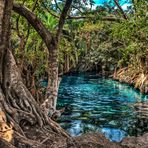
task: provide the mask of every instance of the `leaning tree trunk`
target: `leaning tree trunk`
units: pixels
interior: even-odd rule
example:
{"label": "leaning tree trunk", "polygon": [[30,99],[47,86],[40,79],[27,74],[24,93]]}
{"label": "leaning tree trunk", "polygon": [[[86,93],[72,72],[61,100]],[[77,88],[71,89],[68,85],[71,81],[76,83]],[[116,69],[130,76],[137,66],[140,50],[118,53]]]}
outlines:
{"label": "leaning tree trunk", "polygon": [[44,108],[48,109],[47,110],[47,113],[50,113],[50,116],[53,117],[59,117],[63,111],[65,109],[62,109],[58,111],[56,109],[57,99],[59,83],[58,72],[58,53],[59,53],[58,49],[58,45],[60,40],[63,27],[67,16],[71,5],[72,4],[72,0],[66,0],[65,5],[63,9],[59,20],[58,29],[56,34],[55,37],[53,35],[49,46],[46,44],[48,48],[49,52],[49,56],[48,65],[49,68],[48,73],[48,84],[46,92],[46,99],[44,103],[43,104]]}
{"label": "leaning tree trunk", "polygon": [[34,28],[42,38],[45,43],[47,47],[49,52],[48,69],[48,83],[46,95],[45,100],[42,104],[41,106],[43,111],[48,115],[49,113],[52,117],[53,113],[55,115],[60,116],[61,112],[56,110],[57,97],[58,93],[58,87],[59,83],[58,74],[58,45],[64,24],[69,11],[70,7],[72,3],[72,0],[66,0],[65,5],[62,11],[59,21],[58,28],[57,32],[55,36],[48,30],[37,16],[24,7],[20,5],[14,4],[13,9],[16,12],[25,17],[28,21]]}
{"label": "leaning tree trunk", "polygon": [[[0,82],[0,120],[1,118],[5,118],[1,116],[1,112],[5,113],[7,118],[7,120],[0,121],[0,126],[7,126],[7,121],[11,122],[11,126],[8,125],[12,131],[12,124],[15,131],[10,134],[14,133],[12,137],[15,141],[14,144],[12,140],[12,144],[18,145],[16,146],[20,148],[26,143],[28,147],[33,145],[37,147],[37,146],[41,145],[40,141],[35,142],[35,137],[37,138],[37,135],[31,136],[26,132],[26,130],[36,128],[40,129],[40,130],[42,134],[45,139],[49,133],[51,133],[55,136],[69,137],[61,127],[50,119],[41,109],[39,105],[32,96],[28,89],[26,87],[23,83],[21,76],[21,75],[17,66],[11,50],[10,39],[10,22],[11,12],[13,5],[13,1],[11,0],[0,0],[0,20],[2,25],[0,25],[1,34],[0,35],[0,61],[1,65],[0,70],[1,77]],[[1,135],[2,130],[1,132],[0,130],[0,138],[1,138],[5,139],[3,135]],[[5,131],[6,134],[8,134],[8,131]],[[27,140],[27,138],[29,138],[32,140]],[[4,127],[0,127],[1,130]],[[43,128],[47,127],[47,129]]]}

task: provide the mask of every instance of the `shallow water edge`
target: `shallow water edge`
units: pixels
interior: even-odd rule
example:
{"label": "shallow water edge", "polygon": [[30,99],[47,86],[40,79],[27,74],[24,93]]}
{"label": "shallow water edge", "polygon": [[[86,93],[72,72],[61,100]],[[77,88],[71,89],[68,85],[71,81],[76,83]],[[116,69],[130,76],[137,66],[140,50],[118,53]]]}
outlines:
{"label": "shallow water edge", "polygon": [[66,129],[70,134],[74,136],[78,136],[85,133],[97,131],[102,133],[108,138],[112,141],[119,142],[125,137],[130,136],[137,136],[142,134],[148,131],[148,127],[147,112],[146,112],[148,96],[142,94],[134,89],[128,85],[120,83],[111,79],[107,79],[101,78],[95,75],[86,74],[86,75],[81,74],[81,75],[64,76],[60,86],[59,92],[58,107],[68,106],[67,107],[66,111],[58,121],[64,129]]}

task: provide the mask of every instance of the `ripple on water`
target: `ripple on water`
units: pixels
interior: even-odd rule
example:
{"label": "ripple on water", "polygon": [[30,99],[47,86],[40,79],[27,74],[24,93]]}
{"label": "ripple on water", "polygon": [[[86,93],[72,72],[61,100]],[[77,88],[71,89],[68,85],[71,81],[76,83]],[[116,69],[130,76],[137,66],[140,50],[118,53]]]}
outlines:
{"label": "ripple on water", "polygon": [[59,109],[64,106],[67,106],[66,110],[58,121],[64,129],[66,129],[72,136],[76,136],[80,135],[89,131],[97,131],[101,132],[108,138],[112,141],[118,142],[122,140],[125,136],[135,136],[145,133],[143,132],[148,132],[148,95],[143,95],[129,86],[118,82],[111,79],[100,78],[96,76],[82,75],[76,75],[72,76],[64,76],[60,85],[59,91],[58,104]]}

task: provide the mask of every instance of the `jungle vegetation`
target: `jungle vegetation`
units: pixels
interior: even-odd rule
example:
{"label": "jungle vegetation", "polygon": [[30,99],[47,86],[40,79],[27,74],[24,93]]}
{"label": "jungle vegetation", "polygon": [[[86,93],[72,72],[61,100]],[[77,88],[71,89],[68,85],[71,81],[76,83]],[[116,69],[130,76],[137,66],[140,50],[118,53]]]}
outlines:
{"label": "jungle vegetation", "polygon": [[[148,32],[148,12],[147,14],[148,2],[145,0],[134,0],[130,1],[131,5],[124,11],[117,0],[110,1],[101,6],[94,7],[95,4],[93,0],[67,0],[63,1],[49,0],[0,0],[0,102],[1,115],[0,122],[11,131],[13,127],[13,134],[14,142],[12,141],[9,146],[24,147],[22,145],[39,147],[49,140],[59,140],[59,137],[71,139],[71,138],[57,123],[52,120],[60,116],[64,109],[58,110],[56,108],[58,89],[61,78],[63,74],[73,71],[83,72],[88,71],[94,71],[103,75],[107,74],[121,81],[129,83],[140,89],[142,93],[147,93],[148,89],[148,48],[147,44],[148,40],[147,36]],[[44,78],[48,79],[48,84],[46,89],[40,88],[40,83]],[[0,135],[4,140],[11,141],[11,137],[7,140],[7,138]],[[52,137],[47,140],[47,136]],[[30,133],[31,128],[32,136]]]}

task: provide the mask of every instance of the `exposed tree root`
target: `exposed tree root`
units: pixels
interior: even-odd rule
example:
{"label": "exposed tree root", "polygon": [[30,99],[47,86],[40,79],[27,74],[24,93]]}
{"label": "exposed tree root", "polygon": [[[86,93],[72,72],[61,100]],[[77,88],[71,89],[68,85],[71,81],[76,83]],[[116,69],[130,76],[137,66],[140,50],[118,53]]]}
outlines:
{"label": "exposed tree root", "polygon": [[[59,125],[52,120],[41,110],[40,106],[35,100],[30,93],[23,83],[18,69],[14,60],[13,56],[10,51],[8,51],[6,57],[6,67],[4,70],[5,74],[3,90],[1,88],[0,91],[0,98],[1,104],[0,102],[1,107],[3,110],[7,115],[7,119],[14,124],[14,126],[13,133],[14,131],[13,137],[11,143],[16,146],[20,148],[29,147],[33,147],[37,148],[38,147],[42,147],[43,148],[48,146],[46,144],[50,145],[59,139],[67,139],[68,137],[69,141],[71,138]],[[4,139],[6,138],[4,137],[0,137]],[[9,147],[13,147],[10,144]]]}
{"label": "exposed tree root", "polygon": [[143,72],[143,70],[142,69],[136,70],[138,69],[133,69],[135,68],[128,66],[130,67],[127,67],[120,69],[116,72],[114,73],[113,78],[120,81],[120,82],[124,82],[130,84],[132,84],[135,88],[140,90],[141,93],[143,93],[147,94],[148,92],[148,74]]}

